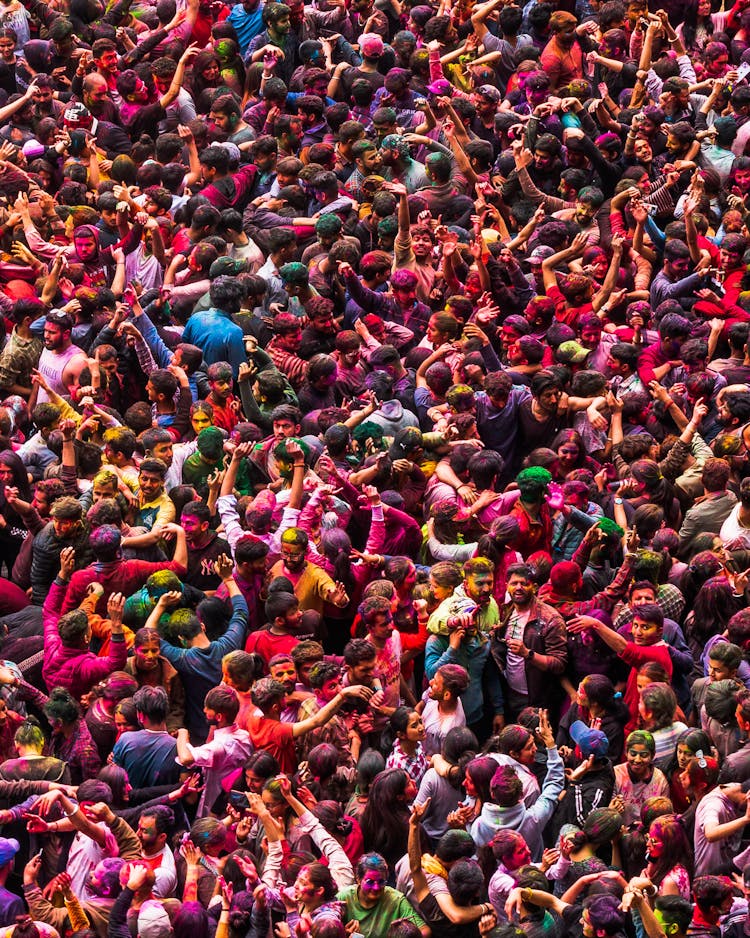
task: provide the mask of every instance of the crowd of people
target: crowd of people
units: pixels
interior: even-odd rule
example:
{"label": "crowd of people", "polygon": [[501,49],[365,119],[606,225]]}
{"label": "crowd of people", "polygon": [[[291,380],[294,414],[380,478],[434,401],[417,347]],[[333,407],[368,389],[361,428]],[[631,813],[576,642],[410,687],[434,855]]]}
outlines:
{"label": "crowd of people", "polygon": [[289,0],[0,0],[0,938],[746,938],[750,918],[750,0],[667,0],[485,0]]}

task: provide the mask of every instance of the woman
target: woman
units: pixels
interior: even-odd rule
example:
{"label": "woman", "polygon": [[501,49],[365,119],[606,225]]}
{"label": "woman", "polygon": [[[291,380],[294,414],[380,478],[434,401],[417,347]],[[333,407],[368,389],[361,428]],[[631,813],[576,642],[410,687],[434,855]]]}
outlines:
{"label": "woman", "polygon": [[[224,781],[222,786],[226,792],[235,791],[260,795],[266,783],[280,774],[280,767],[276,759],[269,753],[264,750],[260,749],[250,755],[243,767],[230,774]],[[227,795],[223,795],[214,805],[214,811],[218,816],[226,810]]]}
{"label": "woman", "polygon": [[149,686],[161,686],[166,690],[169,700],[169,709],[166,720],[167,731],[172,733],[184,725],[185,703],[185,692],[181,678],[175,669],[161,654],[160,636],[156,629],[144,627],[135,632],[133,654],[127,661],[124,670],[137,681],[138,687]]}
{"label": "woman", "polygon": [[639,714],[641,727],[649,732],[654,740],[655,746],[654,759],[660,759],[672,751],[680,734],[688,728],[686,724],[676,719],[676,714],[678,707],[676,696],[670,686],[666,683],[653,682],[647,684],[639,693]]}
{"label": "woman", "polygon": [[23,53],[19,47],[18,34],[11,26],[5,24],[0,31],[0,87],[10,95],[23,90],[19,85],[17,70],[17,66],[25,61]]}
{"label": "woman", "polygon": [[522,562],[522,557],[515,547],[520,531],[519,521],[510,515],[496,519],[492,524],[489,533],[481,536],[478,540],[474,556],[485,557],[493,562],[495,569],[493,585],[493,596],[500,606],[504,604],[506,598],[507,568],[512,564]]}
{"label": "woman", "polygon": [[734,9],[726,12],[712,13],[712,5],[711,0],[687,0],[682,9],[683,20],[676,28],[676,33],[682,40],[687,50],[689,55],[703,50],[707,44],[711,42],[715,32],[719,33],[724,31],[728,21],[734,17]]}
{"label": "woman", "polygon": [[472,819],[479,816],[484,804],[491,801],[490,787],[492,779],[497,768],[497,762],[490,756],[480,756],[467,763],[463,785],[466,794],[465,805],[472,807]]}
{"label": "woman", "polygon": [[94,740],[102,762],[106,760],[116,741],[118,734],[117,727],[114,721],[114,710],[119,701],[132,697],[138,688],[136,681],[128,674],[123,671],[113,673],[103,682],[92,690],[90,704],[85,716],[85,721]]}
{"label": "woman", "polygon": [[629,826],[640,817],[640,807],[645,799],[658,796],[668,797],[669,787],[667,781],[662,772],[653,765],[655,750],[655,743],[651,734],[643,730],[634,730],[627,738],[625,748],[626,761],[615,766],[615,788],[611,806],[622,812],[625,825]]}
{"label": "woman", "polygon": [[[199,99],[205,90],[214,90],[220,87],[222,83],[220,64],[218,56],[210,49],[199,53],[194,59],[189,90],[198,107]],[[199,113],[205,113],[209,109],[203,108]]]}
{"label": "woman", "polygon": [[700,588],[691,609],[685,620],[685,633],[688,645],[695,658],[700,658],[705,645],[709,638],[726,630],[729,621],[741,608],[741,601],[734,596],[734,589],[723,573],[707,580]]}
{"label": "woman", "polygon": [[135,705],[132,698],[126,698],[117,704],[114,711],[114,720],[117,731],[117,740],[126,732],[134,732],[141,729],[136,710]]}
{"label": "woman", "polygon": [[374,781],[385,769],[385,758],[376,750],[369,749],[357,761],[357,771],[355,791],[345,808],[346,815],[360,821],[368,803],[371,787]]}
{"label": "woman", "polygon": [[449,829],[448,815],[458,808],[464,797],[462,785],[466,775],[466,766],[476,757],[478,742],[473,733],[466,727],[451,729],[445,737],[440,756],[433,756],[433,767],[426,772],[420,785],[416,800],[417,804],[423,804],[430,798],[430,805],[422,820],[423,830],[434,843]]}
{"label": "woman", "polygon": [[614,760],[618,760],[622,754],[624,742],[624,728],[630,717],[627,707],[623,703],[621,695],[616,695],[614,685],[608,676],[600,674],[587,675],[580,683],[576,695],[576,699],[560,721],[557,739],[562,754],[563,747],[574,748],[574,744],[569,735],[570,726],[577,721],[582,721],[589,727],[594,721],[599,721],[599,727],[609,740],[609,755]]}
{"label": "woman", "polygon": [[[488,897],[494,908],[499,922],[506,922],[505,903],[511,890],[516,886],[517,878],[513,874],[520,868],[531,863],[531,853],[525,840],[521,834],[513,830],[500,830],[493,838],[488,846],[491,850],[491,855],[497,866],[488,882]],[[488,848],[482,848],[484,852]],[[485,870],[485,878],[488,871]]]}
{"label": "woman", "polygon": [[377,850],[387,859],[391,870],[406,852],[408,835],[409,807],[417,795],[417,785],[404,769],[387,769],[376,777],[371,787],[368,802],[361,819],[361,826],[365,844],[371,849]]}
{"label": "woman", "polygon": [[642,875],[647,876],[656,887],[659,895],[678,895],[687,900],[691,898],[692,848],[678,815],[667,815],[658,818],[650,825],[646,839],[647,852],[646,857],[647,864]]}
{"label": "woman", "polygon": [[34,718],[29,718],[15,731],[14,742],[17,758],[9,758],[0,765],[0,779],[7,781],[15,781],[19,780],[34,781],[44,780],[70,784],[70,773],[65,762],[57,758],[43,754],[46,742],[43,732]]}
{"label": "woman", "polygon": [[675,494],[674,486],[663,475],[657,463],[649,459],[638,459],[630,465],[631,478],[625,480],[618,491],[621,496],[629,496],[628,505],[633,509],[648,503],[659,505],[664,511],[666,525],[679,531],[682,515],[679,501]]}
{"label": "woman", "polygon": [[539,798],[540,788],[537,778],[532,769],[536,759],[537,747],[533,732],[520,724],[512,724],[505,727],[499,735],[489,740],[484,751],[498,764],[512,766],[521,780],[523,787],[523,801],[528,808]]}
{"label": "woman", "polygon": [[28,533],[23,520],[6,499],[5,490],[9,487],[17,489],[20,500],[31,503],[32,495],[25,466],[19,457],[10,450],[5,450],[0,453],[0,572],[4,563],[7,568],[7,576],[10,577],[13,565],[19,553],[22,544]]}
{"label": "woman", "polygon": [[686,730],[678,737],[676,746],[668,758],[663,759],[659,767],[667,778],[669,785],[669,796],[676,812],[682,813],[687,810],[691,802],[689,797],[683,786],[681,778],[682,774],[698,752],[705,754],[714,754],[713,744],[710,738],[703,730],[692,728]]}
{"label": "woman", "polygon": [[558,474],[561,479],[565,479],[569,473],[578,469],[590,469],[596,473],[602,467],[587,455],[581,435],[574,429],[563,429],[556,435],[551,444],[551,448],[557,455]]}
{"label": "woman", "polygon": [[[559,893],[563,892],[582,876],[607,870],[607,862],[598,855],[599,851],[604,849],[619,835],[622,825],[622,816],[612,808],[593,809],[586,818],[581,829],[571,825],[564,825],[561,831],[560,847],[562,855],[570,862],[567,870],[559,879]],[[607,859],[611,860],[611,852]]]}
{"label": "woman", "polygon": [[391,730],[395,737],[391,751],[386,762],[386,770],[397,768],[405,770],[418,787],[428,767],[428,763],[422,745],[425,738],[425,728],[420,714],[417,710],[403,706],[396,709],[389,720]]}

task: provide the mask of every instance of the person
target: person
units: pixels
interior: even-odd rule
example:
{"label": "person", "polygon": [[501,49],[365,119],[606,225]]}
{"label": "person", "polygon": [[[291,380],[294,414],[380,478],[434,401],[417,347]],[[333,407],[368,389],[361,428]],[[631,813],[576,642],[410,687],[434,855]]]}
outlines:
{"label": "person", "polygon": [[[750,209],[750,92],[740,79],[750,32],[745,0],[716,13],[706,0],[650,8],[646,2],[410,4],[382,0],[258,2],[154,4],[132,17],[117,4],[0,1],[0,565],[0,774],[23,784],[71,783],[82,789],[77,838],[57,798],[34,805],[42,790],[0,791],[0,820],[20,848],[4,888],[13,893],[24,867],[29,922],[8,923],[23,938],[83,930],[63,869],[70,839],[74,890],[98,938],[168,933],[164,903],[183,902],[172,930],[205,936],[213,893],[219,936],[279,932],[341,938],[348,917],[334,893],[356,886],[350,928],[409,938],[426,925],[437,934],[492,934],[496,924],[480,908],[492,881],[504,938],[530,933],[733,935],[747,926],[740,907],[723,922],[724,889],[686,877],[742,871],[743,804],[721,785],[745,785],[750,767],[750,612],[750,368],[746,215]],[[360,857],[379,853],[422,921],[404,920],[401,901],[372,901],[353,873]],[[545,709],[566,775],[555,810],[532,821],[551,758],[537,730]],[[201,805],[192,783],[171,816],[164,810],[193,757],[206,785]],[[469,831],[491,834],[505,815],[529,826],[530,864],[512,826],[479,848]],[[419,803],[432,799],[407,834],[416,778]],[[162,892],[172,853],[177,881]],[[677,813],[688,835],[687,849],[670,817]],[[609,856],[619,822],[631,828]],[[625,883],[603,868],[613,858]]]}
{"label": "person", "polygon": [[207,723],[212,727],[212,738],[202,746],[196,747],[190,745],[188,729],[182,728],[177,731],[176,742],[176,759],[183,768],[199,767],[204,769],[205,784],[198,810],[199,817],[205,815],[221,791],[221,779],[243,765],[252,751],[249,733],[237,725],[236,721],[240,705],[237,693],[231,688],[219,686],[211,689],[205,696],[204,709]]}
{"label": "person", "polygon": [[133,698],[138,720],[143,729],[121,734],[112,750],[112,762],[127,771],[129,782],[134,788],[148,788],[173,783],[178,780],[179,770],[176,761],[176,742],[168,732],[166,722],[170,700],[163,686],[144,686],[137,690]]}
{"label": "person", "polygon": [[552,607],[536,599],[532,568],[526,564],[512,564],[507,569],[507,587],[510,600],[500,611],[501,625],[493,631],[491,642],[492,656],[502,674],[507,687],[508,715],[512,718],[532,701],[541,702],[554,700],[556,690],[555,682],[546,678],[545,674],[562,675],[567,659],[567,646],[565,638],[565,625],[560,615]]}
{"label": "person", "polygon": [[360,860],[355,871],[356,883],[338,892],[337,899],[345,904],[344,922],[357,922],[356,928],[367,938],[373,938],[377,935],[385,933],[396,920],[405,919],[417,926],[420,934],[426,937],[430,932],[429,928],[404,896],[396,890],[386,884],[389,872],[388,865],[382,856],[375,853],[364,854]]}

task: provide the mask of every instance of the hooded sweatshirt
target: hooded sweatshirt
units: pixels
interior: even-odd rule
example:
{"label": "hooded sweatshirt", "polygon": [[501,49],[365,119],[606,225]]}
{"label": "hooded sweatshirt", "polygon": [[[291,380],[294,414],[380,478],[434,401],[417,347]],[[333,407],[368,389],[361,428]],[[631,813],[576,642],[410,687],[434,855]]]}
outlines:
{"label": "hooded sweatshirt", "polygon": [[518,831],[525,839],[531,852],[533,861],[541,860],[543,849],[542,832],[555,811],[558,797],[564,786],[564,766],[557,747],[547,749],[547,771],[539,798],[529,809],[522,802],[510,807],[502,807],[490,802],[485,803],[478,818],[471,824],[470,833],[478,847],[487,845],[500,829],[509,829]]}
{"label": "hooded sweatshirt", "polygon": [[410,427],[419,428],[419,422],[417,418],[411,411],[405,410],[398,400],[393,399],[382,403],[381,407],[372,414],[368,419],[382,428],[385,436],[394,436],[400,430]]}

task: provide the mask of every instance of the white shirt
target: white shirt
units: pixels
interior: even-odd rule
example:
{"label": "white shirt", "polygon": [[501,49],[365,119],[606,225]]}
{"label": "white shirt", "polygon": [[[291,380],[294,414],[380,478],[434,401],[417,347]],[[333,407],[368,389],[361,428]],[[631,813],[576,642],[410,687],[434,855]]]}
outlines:
{"label": "white shirt", "polygon": [[438,701],[430,698],[428,689],[423,696],[426,702],[422,717],[426,735],[424,745],[425,754],[429,756],[435,754],[440,753],[443,741],[450,730],[466,725],[465,715],[462,703],[458,699],[456,710],[449,714],[442,714],[439,709]]}

